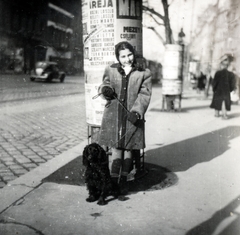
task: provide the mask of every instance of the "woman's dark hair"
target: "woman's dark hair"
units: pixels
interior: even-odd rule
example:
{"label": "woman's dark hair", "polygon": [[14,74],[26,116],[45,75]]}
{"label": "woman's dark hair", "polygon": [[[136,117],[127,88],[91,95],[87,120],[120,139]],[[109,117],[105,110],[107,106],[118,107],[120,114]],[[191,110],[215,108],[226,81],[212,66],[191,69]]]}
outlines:
{"label": "woman's dark hair", "polygon": [[135,51],[132,45],[129,43],[125,41],[124,41],[122,42],[121,42],[115,45],[115,55],[118,61],[119,61],[119,55],[121,50],[129,49],[133,54],[134,56],[134,64],[136,61],[135,62],[136,56]]}

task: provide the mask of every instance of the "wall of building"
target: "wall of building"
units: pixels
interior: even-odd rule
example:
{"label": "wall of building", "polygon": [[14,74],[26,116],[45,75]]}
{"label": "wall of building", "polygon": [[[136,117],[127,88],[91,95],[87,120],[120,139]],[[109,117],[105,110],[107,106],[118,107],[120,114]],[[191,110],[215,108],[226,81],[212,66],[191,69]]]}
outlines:
{"label": "wall of building", "polygon": [[[40,60],[51,60],[53,57],[55,61],[60,61],[63,68],[78,66],[75,70],[79,72],[83,71],[82,59],[83,57],[82,35],[81,34],[82,28],[79,22],[81,19],[81,1],[75,1],[73,6],[68,5],[69,1],[63,1],[53,0],[49,3],[47,0],[39,1],[25,1],[21,0],[17,1],[11,0],[0,0],[0,72],[7,72],[11,71],[16,73],[19,72],[29,73],[31,69],[33,69],[36,62]],[[67,9],[65,9],[65,4]]]}
{"label": "wall of building", "polygon": [[231,53],[235,58],[234,66],[240,75],[240,52],[238,48],[240,41],[240,27],[239,22],[240,10],[238,6],[240,1],[236,0],[220,0],[214,5],[209,6],[203,14],[203,15],[199,17],[198,26],[196,30],[195,29],[196,34],[192,41],[190,45],[190,53],[192,58],[197,57],[199,58],[200,65],[199,69],[205,73],[209,73],[213,76],[219,68],[220,58],[224,53]]}

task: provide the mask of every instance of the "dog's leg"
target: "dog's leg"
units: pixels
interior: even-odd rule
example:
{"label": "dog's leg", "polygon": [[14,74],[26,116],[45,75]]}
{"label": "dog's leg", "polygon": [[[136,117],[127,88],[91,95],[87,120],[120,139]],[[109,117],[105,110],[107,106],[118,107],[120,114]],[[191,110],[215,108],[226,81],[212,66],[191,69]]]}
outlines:
{"label": "dog's leg", "polygon": [[102,196],[100,196],[97,203],[99,205],[106,205],[107,204],[105,198]]}
{"label": "dog's leg", "polygon": [[88,199],[87,197],[86,200],[88,202],[93,202],[97,200],[99,198],[94,195],[89,195]]}
{"label": "dog's leg", "polygon": [[98,203],[96,204],[101,205],[106,205],[107,204],[105,199],[107,196],[106,188],[107,187],[103,186],[102,192],[98,200]]}
{"label": "dog's leg", "polygon": [[111,188],[111,182],[109,180],[105,179],[104,178],[104,183],[101,190],[101,194],[98,200],[98,203],[97,204],[101,205],[105,205],[107,204],[105,199],[107,199],[105,198],[109,195]]}
{"label": "dog's leg", "polygon": [[89,187],[88,185],[89,197],[85,200],[88,202],[93,202],[99,199],[100,193],[95,187]]}

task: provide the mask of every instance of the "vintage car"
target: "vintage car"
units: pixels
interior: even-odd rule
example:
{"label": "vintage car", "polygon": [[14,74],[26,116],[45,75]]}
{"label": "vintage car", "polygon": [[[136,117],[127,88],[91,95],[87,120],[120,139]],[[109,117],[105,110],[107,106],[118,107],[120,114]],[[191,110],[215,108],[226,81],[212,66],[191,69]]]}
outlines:
{"label": "vintage car", "polygon": [[41,62],[37,62],[35,68],[31,73],[30,78],[31,81],[35,81],[37,79],[44,80],[48,82],[52,81],[54,79],[58,79],[61,81],[59,82],[64,82],[65,76],[66,76],[65,72],[59,70],[58,64],[55,62],[43,61],[39,61]]}

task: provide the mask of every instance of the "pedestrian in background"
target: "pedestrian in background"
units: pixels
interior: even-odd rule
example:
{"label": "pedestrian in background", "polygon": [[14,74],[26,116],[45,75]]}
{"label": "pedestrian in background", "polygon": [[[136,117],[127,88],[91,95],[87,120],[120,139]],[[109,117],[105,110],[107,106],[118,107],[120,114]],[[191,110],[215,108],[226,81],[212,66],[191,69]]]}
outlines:
{"label": "pedestrian in background", "polygon": [[227,70],[228,67],[233,58],[230,54],[226,54],[222,57],[221,64],[221,70],[217,71],[214,77],[212,85],[213,89],[213,98],[210,107],[215,109],[215,116],[218,117],[220,116],[219,112],[222,111],[222,118],[224,119],[228,119],[227,112],[228,110],[229,112],[231,108],[231,104],[230,93],[234,90],[235,86],[235,77],[233,73]]}
{"label": "pedestrian in background", "polygon": [[200,72],[200,75],[197,80],[197,93],[201,93],[201,90],[202,92],[205,88],[206,82],[206,75],[204,74],[202,73],[204,72]]}
{"label": "pedestrian in background", "polygon": [[115,47],[115,53],[118,63],[116,63],[106,67],[103,77],[103,82],[99,88],[99,93],[102,93],[104,98],[108,101],[105,108],[99,135],[99,139],[98,143],[103,146],[110,147],[112,153],[110,163],[110,170],[112,179],[120,184],[121,193],[126,194],[128,191],[127,176],[132,169],[133,161],[133,151],[143,149],[145,148],[145,125],[144,116],[149,105],[152,91],[152,84],[151,73],[149,69],[144,69],[136,63],[136,58],[135,51],[132,45],[127,42],[120,42]]}

